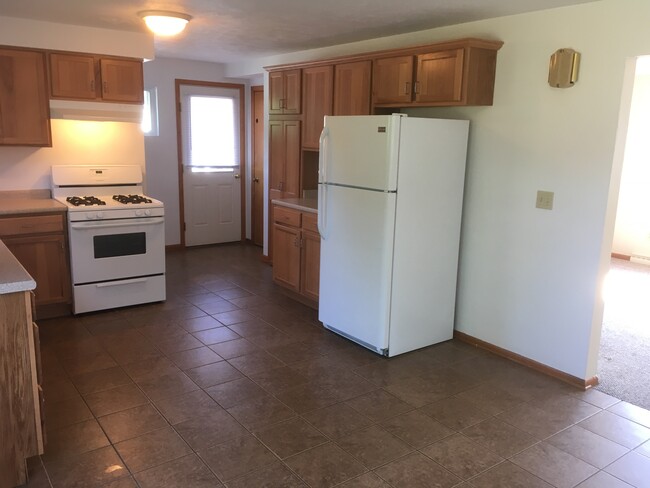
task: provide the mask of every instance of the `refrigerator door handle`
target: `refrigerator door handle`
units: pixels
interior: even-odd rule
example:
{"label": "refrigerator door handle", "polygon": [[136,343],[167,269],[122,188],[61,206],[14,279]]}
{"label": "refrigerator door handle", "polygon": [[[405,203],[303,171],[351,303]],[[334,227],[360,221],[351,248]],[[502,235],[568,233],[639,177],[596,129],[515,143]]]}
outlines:
{"label": "refrigerator door handle", "polygon": [[326,193],[327,189],[326,166],[326,161],[327,142],[329,139],[329,129],[325,125],[319,139],[319,180],[318,203],[318,221],[317,219],[318,230],[322,239],[326,239],[325,229],[326,225]]}
{"label": "refrigerator door handle", "polygon": [[327,142],[329,138],[329,129],[326,125],[322,131],[320,135],[319,142],[319,157],[318,182],[322,183],[327,181],[326,176],[326,156]]}
{"label": "refrigerator door handle", "polygon": [[321,239],[326,240],[325,227],[326,229],[326,200],[327,184],[323,183],[318,185],[318,214],[317,225],[318,229]]}

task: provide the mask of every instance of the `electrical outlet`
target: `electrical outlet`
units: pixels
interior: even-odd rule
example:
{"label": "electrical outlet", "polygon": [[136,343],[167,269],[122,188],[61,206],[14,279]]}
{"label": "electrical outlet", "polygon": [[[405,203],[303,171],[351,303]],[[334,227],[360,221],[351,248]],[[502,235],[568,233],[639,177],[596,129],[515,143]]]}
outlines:
{"label": "electrical outlet", "polygon": [[544,209],[548,210],[552,210],[554,197],[554,192],[544,191],[539,190],[537,193],[536,204],[536,208]]}

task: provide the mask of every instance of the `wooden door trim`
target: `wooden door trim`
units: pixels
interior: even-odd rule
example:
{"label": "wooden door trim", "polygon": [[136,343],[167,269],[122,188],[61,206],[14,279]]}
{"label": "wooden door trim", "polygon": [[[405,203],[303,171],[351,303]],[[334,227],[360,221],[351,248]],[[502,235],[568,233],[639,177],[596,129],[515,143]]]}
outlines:
{"label": "wooden door trim", "polygon": [[[252,173],[250,182],[251,192],[251,242],[254,242],[253,235],[254,231],[253,226],[254,220],[253,215],[255,207],[255,187],[253,179],[255,178],[255,161],[257,155],[255,149],[256,145],[255,140],[257,136],[255,129],[255,103],[254,98],[256,93],[264,93],[264,85],[255,85],[251,86],[250,95],[250,123],[251,145],[251,171]],[[262,245],[264,241],[263,223],[264,225],[264,217],[262,214]],[[264,133],[263,130],[261,136],[264,143]],[[263,164],[264,155],[262,152],[262,166]],[[262,108],[265,108],[263,100]],[[266,185],[266,181],[263,181],[264,185]],[[264,124],[262,124],[263,129]]]}
{"label": "wooden door trim", "polygon": [[245,148],[246,134],[245,111],[246,100],[245,99],[245,84],[240,84],[204,81],[197,80],[175,79],[175,97],[177,141],[178,182],[179,186],[179,212],[180,234],[181,239],[180,246],[186,248],[185,234],[184,193],[184,182],[182,158],[183,153],[182,138],[181,102],[180,91],[182,85],[220,88],[235,89],[239,91],[239,122],[240,156],[241,230],[241,241],[244,242],[246,234],[246,194],[245,190],[246,168],[246,153]]}

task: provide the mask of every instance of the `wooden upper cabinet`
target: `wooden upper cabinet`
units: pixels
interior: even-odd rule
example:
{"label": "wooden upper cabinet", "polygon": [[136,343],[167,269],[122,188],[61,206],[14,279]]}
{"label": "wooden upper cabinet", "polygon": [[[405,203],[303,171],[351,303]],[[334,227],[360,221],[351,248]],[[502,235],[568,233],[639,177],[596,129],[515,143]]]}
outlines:
{"label": "wooden upper cabinet", "polygon": [[50,53],[50,73],[51,93],[53,97],[95,100],[97,96],[96,86],[95,61],[94,57],[90,55],[86,56],[80,55],[57,53]]}
{"label": "wooden upper cabinet", "polygon": [[298,197],[300,189],[300,121],[294,120],[271,120],[269,124],[269,192],[273,191],[273,198],[285,198]]}
{"label": "wooden upper cabinet", "polygon": [[319,140],[324,124],[324,115],[332,115],[333,81],[333,66],[319,66],[321,67],[308,68],[304,69],[302,74],[303,82],[303,88],[302,92],[303,104],[302,147],[305,149],[319,150]]}
{"label": "wooden upper cabinet", "polygon": [[144,91],[142,62],[134,60],[103,58],[99,61],[102,84],[101,89],[102,99],[106,101],[143,103]]}
{"label": "wooden upper cabinet", "polygon": [[291,69],[293,70],[275,71],[269,73],[269,114],[301,114],[301,69]]}
{"label": "wooden upper cabinet", "polygon": [[395,57],[381,58],[374,61],[373,66],[373,100],[375,104],[388,103],[404,103],[409,104],[412,100],[413,86],[413,73],[414,57],[413,55]]}
{"label": "wooden upper cabinet", "polygon": [[334,86],[333,115],[369,115],[371,111],[370,109],[371,87],[371,78],[372,64],[370,60],[338,64],[334,67]]}
{"label": "wooden upper cabinet", "polygon": [[143,104],[143,90],[144,92],[142,61],[133,59],[115,58],[73,53],[49,53],[51,80],[50,86],[52,98],[57,98]]}
{"label": "wooden upper cabinet", "polygon": [[49,102],[47,93],[45,56],[43,52],[18,49],[0,49],[0,145],[14,145],[51,146],[51,136],[49,114]]}
{"label": "wooden upper cabinet", "polygon": [[460,102],[462,95],[463,61],[464,57],[464,49],[456,49],[417,56],[417,76],[414,88],[415,102],[442,102],[449,101]]}

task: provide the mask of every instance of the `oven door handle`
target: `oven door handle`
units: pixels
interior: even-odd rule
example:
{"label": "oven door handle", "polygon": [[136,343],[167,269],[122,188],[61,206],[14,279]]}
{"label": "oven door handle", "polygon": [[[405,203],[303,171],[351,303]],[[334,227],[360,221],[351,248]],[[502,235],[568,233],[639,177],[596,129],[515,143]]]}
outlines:
{"label": "oven door handle", "polygon": [[143,218],[105,221],[74,222],[69,224],[71,229],[80,230],[86,230],[110,228],[118,228],[134,226],[151,225],[156,225],[164,223],[164,217],[156,217],[154,218]]}

